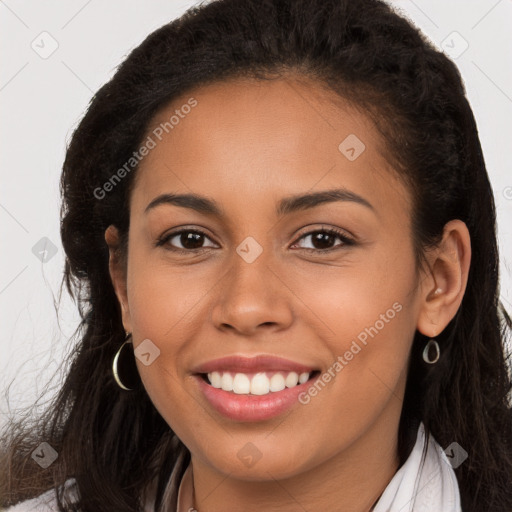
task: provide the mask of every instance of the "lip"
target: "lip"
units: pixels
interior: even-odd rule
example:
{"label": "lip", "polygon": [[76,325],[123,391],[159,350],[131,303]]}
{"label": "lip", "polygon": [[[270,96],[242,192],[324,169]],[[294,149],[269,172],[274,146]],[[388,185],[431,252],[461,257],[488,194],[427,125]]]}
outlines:
{"label": "lip", "polygon": [[229,356],[220,358],[203,363],[192,369],[192,373],[199,374],[204,374],[216,371],[229,371],[243,373],[249,373],[259,371],[294,371],[298,373],[318,371],[318,368],[279,357],[267,355],[248,356]]}
{"label": "lip", "polygon": [[251,422],[262,421],[270,419],[280,415],[295,405],[300,403],[298,398],[301,393],[304,392],[320,377],[321,373],[319,371],[303,384],[299,384],[291,388],[286,388],[281,391],[275,392],[271,392],[266,395],[240,395],[214,387],[207,383],[199,373],[193,376],[197,382],[200,390],[213,408],[224,416],[232,420],[243,422]]}

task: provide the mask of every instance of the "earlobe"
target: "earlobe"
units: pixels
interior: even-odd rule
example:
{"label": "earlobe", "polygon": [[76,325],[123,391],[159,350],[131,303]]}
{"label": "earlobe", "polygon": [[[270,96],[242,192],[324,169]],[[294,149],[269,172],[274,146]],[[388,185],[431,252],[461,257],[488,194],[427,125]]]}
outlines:
{"label": "earlobe", "polygon": [[122,319],[125,330],[128,332],[132,332],[127,297],[126,274],[126,270],[122,266],[122,262],[119,256],[120,246],[120,238],[118,230],[114,225],[110,225],[105,231],[105,240],[109,249],[109,272],[114,289],[119,302],[122,314]]}
{"label": "earlobe", "polygon": [[434,337],[441,333],[456,314],[460,306],[466,289],[471,258],[471,244],[469,232],[465,223],[460,220],[452,220],[445,225],[442,240],[438,246],[431,254],[429,260],[430,275],[422,283],[422,302],[418,319],[417,329],[426,336]]}

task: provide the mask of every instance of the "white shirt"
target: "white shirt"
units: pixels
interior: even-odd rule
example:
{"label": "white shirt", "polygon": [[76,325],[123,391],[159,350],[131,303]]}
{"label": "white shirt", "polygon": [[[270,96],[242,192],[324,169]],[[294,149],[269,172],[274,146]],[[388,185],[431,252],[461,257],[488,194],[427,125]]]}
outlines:
{"label": "white shirt", "polygon": [[[426,439],[424,425],[420,423],[415,444],[408,458],[391,480],[375,506],[373,512],[461,512],[459,488],[455,473],[446,455],[434,438],[430,434],[424,465],[420,465]],[[170,491],[171,501],[178,504],[177,512],[188,512],[193,506],[192,467],[188,465],[179,484],[177,482],[176,469],[172,472],[169,486],[175,488]],[[36,498],[24,502],[9,508],[4,512],[58,512],[53,488]],[[147,501],[144,512],[154,512],[153,499]],[[71,483],[74,479],[69,479],[66,484]],[[172,502],[168,510],[172,510]]]}

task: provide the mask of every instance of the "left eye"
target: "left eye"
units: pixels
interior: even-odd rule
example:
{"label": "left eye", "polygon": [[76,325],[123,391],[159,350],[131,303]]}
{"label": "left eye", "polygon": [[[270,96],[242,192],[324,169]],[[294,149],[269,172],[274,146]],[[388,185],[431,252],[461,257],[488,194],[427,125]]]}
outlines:
{"label": "left eye", "polygon": [[[313,247],[301,247],[309,251],[317,251],[324,252],[336,249],[336,248],[354,244],[353,240],[342,233],[334,229],[321,229],[319,230],[311,231],[301,236],[298,240],[304,240],[310,237]],[[331,247],[331,242],[337,238],[343,243]]]}

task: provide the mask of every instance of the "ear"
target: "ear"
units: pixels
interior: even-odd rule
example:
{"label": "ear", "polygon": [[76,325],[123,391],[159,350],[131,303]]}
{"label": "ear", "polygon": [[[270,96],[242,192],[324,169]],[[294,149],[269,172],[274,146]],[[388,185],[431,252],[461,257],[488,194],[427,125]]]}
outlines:
{"label": "ear", "polygon": [[463,298],[467,283],[471,258],[471,242],[469,232],[465,223],[460,220],[452,220],[445,225],[441,243],[427,257],[429,264],[429,272],[421,284],[421,303],[417,326],[418,330],[424,335],[432,338],[440,334],[457,313]]}
{"label": "ear", "polygon": [[109,271],[113,286],[121,308],[122,314],[122,320],[125,331],[132,332],[131,321],[128,304],[127,293],[127,287],[126,270],[123,259],[120,256],[120,236],[118,230],[114,225],[110,225],[105,232],[105,240],[109,248]]}

